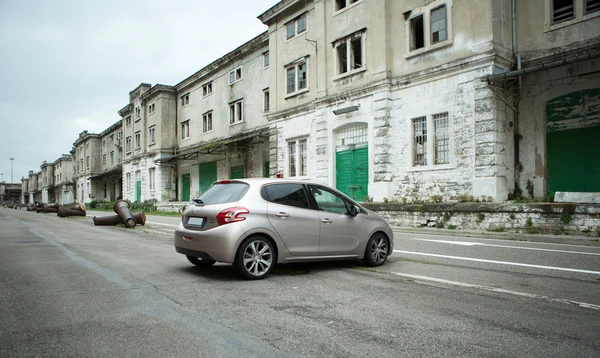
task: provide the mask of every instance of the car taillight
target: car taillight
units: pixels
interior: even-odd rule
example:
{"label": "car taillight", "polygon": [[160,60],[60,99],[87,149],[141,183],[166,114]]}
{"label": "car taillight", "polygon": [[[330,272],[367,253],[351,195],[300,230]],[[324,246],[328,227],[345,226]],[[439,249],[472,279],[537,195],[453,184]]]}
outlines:
{"label": "car taillight", "polygon": [[234,208],[229,208],[222,211],[217,215],[217,220],[219,225],[223,225],[229,223],[246,220],[246,217],[242,216],[249,213],[248,209],[241,207],[232,207]]}

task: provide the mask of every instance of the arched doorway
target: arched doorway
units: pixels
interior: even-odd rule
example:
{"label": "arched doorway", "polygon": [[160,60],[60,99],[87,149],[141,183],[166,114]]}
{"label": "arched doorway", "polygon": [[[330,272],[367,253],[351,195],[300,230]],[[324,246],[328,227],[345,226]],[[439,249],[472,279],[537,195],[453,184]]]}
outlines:
{"label": "arched doorway", "polygon": [[552,99],[546,103],[547,126],[546,145],[547,151],[547,192],[553,195],[556,191],[577,192],[600,192],[600,145],[596,142],[600,136],[600,88],[574,92]]}
{"label": "arched doorway", "polygon": [[368,139],[367,135],[368,125],[364,123],[352,123],[339,128],[336,132],[336,188],[357,201],[366,201],[368,194],[369,171],[368,158]]}

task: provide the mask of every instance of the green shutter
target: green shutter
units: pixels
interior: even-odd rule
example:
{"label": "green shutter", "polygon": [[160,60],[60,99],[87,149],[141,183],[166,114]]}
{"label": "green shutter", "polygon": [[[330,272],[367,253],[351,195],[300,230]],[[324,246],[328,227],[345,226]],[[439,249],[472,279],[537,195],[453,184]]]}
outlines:
{"label": "green shutter", "polygon": [[231,167],[230,172],[230,179],[239,179],[244,178],[244,166],[237,166],[235,167]]}
{"label": "green shutter", "polygon": [[136,183],[136,197],[135,202],[140,202],[141,200],[141,180],[137,180]]}

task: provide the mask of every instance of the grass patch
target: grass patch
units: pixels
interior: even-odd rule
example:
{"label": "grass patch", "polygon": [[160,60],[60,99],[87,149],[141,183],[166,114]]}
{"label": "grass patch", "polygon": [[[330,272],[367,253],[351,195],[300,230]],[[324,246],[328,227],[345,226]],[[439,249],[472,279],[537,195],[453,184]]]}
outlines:
{"label": "grass patch", "polygon": [[488,228],[487,231],[490,232],[503,232],[506,230],[502,227],[498,227],[496,228]]}

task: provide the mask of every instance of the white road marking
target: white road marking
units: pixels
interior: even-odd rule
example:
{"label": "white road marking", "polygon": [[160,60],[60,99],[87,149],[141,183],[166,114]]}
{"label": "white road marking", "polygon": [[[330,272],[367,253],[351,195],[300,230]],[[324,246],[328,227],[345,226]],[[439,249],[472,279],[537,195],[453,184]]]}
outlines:
{"label": "white road marking", "polygon": [[596,253],[575,251],[562,250],[546,249],[526,247],[507,245],[501,245],[489,244],[470,242],[459,241],[443,240],[423,239],[415,238],[408,238],[411,240],[424,241],[435,242],[465,246],[482,246],[493,247],[508,248],[528,250],[541,251],[576,254],[589,255],[600,256],[600,253]]}
{"label": "white road marking", "polygon": [[587,270],[576,269],[557,267],[537,265],[530,264],[509,262],[492,260],[481,259],[461,257],[455,256],[444,255],[425,253],[406,251],[400,250],[394,250],[395,253],[401,253],[414,255],[429,256],[443,258],[453,259],[496,264],[516,266],[536,268],[551,270],[573,272],[591,274],[600,275],[600,272]]}
{"label": "white road marking", "polygon": [[397,272],[388,272],[397,276],[409,278],[417,280],[421,280],[434,282],[457,286],[478,289],[492,292],[508,294],[529,298],[541,299],[556,302],[575,305],[580,307],[600,310],[600,305],[598,305],[582,302],[565,299],[559,299],[537,294],[526,293],[493,287],[473,284],[430,277],[417,275],[406,274]]}

